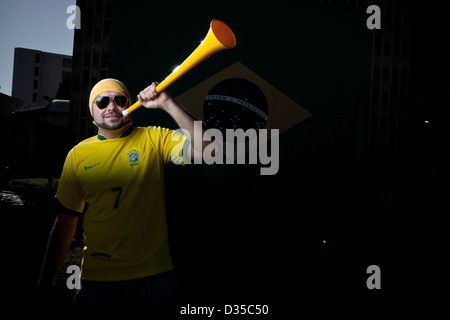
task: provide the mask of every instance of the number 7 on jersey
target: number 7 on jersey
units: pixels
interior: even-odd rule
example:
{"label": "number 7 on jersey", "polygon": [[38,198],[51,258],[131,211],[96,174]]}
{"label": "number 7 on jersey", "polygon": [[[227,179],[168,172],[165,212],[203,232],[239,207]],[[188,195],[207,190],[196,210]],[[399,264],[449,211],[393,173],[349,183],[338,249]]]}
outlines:
{"label": "number 7 on jersey", "polygon": [[123,189],[124,188],[120,186],[118,187],[113,188],[112,187],[111,192],[118,192],[117,196],[115,200],[113,208],[116,209],[119,207],[119,201],[122,194]]}

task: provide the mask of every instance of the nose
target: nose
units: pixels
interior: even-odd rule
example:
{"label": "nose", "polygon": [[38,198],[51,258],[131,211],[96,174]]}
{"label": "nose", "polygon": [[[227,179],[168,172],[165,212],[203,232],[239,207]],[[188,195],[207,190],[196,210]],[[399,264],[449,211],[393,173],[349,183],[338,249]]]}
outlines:
{"label": "nose", "polygon": [[111,110],[116,108],[117,107],[114,101],[114,99],[110,99],[110,101],[106,108],[104,109],[107,110]]}

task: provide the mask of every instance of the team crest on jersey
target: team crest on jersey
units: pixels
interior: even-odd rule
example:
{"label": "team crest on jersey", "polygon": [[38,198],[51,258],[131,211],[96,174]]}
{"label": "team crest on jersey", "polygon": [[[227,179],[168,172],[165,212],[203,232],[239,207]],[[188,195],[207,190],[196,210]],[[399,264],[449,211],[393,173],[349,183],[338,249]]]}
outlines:
{"label": "team crest on jersey", "polygon": [[124,154],[125,162],[126,166],[131,167],[140,165],[141,161],[141,157],[142,155],[140,150],[138,149],[133,148]]}

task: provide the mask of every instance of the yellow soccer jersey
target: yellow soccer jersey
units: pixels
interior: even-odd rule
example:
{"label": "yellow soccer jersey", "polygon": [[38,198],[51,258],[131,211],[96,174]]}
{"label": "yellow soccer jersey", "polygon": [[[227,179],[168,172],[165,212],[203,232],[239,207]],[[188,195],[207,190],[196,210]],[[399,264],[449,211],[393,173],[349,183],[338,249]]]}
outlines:
{"label": "yellow soccer jersey", "polygon": [[[107,281],[125,280],[144,277],[173,269],[169,248],[165,211],[163,166],[173,160],[181,162],[183,145],[187,138],[177,132],[158,127],[131,127],[119,138],[109,140],[100,135],[86,139],[73,148],[68,154],[63,169],[56,196],[63,206],[73,211],[82,212],[84,205],[89,204],[84,216],[83,228],[84,245],[81,277],[88,280]],[[178,159],[172,159],[172,154],[176,155]]]}

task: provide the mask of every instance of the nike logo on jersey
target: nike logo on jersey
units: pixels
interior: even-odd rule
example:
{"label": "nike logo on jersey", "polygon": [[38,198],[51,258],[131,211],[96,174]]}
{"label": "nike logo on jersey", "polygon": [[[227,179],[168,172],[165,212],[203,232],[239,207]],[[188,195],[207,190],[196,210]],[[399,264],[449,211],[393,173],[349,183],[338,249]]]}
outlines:
{"label": "nike logo on jersey", "polygon": [[101,164],[102,163],[96,163],[96,164],[89,166],[85,166],[84,169],[86,171],[97,166]]}

